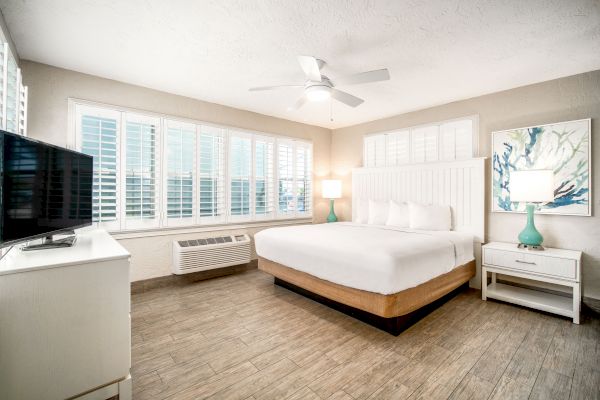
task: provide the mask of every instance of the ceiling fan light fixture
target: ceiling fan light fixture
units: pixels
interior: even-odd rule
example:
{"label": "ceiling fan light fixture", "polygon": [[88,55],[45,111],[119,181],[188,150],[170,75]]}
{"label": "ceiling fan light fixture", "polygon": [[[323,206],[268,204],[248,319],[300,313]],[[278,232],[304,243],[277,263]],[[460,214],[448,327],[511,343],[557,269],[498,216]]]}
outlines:
{"label": "ceiling fan light fixture", "polygon": [[331,96],[331,89],[329,86],[321,85],[317,85],[306,88],[306,96],[309,101],[314,102],[318,102],[328,100]]}

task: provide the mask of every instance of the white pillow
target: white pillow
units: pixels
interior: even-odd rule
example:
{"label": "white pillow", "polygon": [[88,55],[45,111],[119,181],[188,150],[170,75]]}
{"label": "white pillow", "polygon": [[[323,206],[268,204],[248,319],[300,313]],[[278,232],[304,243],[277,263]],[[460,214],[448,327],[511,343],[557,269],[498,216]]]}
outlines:
{"label": "white pillow", "polygon": [[404,203],[399,203],[393,200],[390,200],[388,217],[385,225],[389,225],[398,227],[402,227],[406,228],[410,226],[409,212],[409,208],[408,204]]}
{"label": "white pillow", "polygon": [[357,207],[356,213],[353,222],[362,224],[366,224],[368,223],[369,207],[368,201],[365,199],[359,199],[358,198],[356,207]]}
{"label": "white pillow", "polygon": [[385,225],[388,219],[389,201],[379,201],[369,200],[368,217],[368,224]]}
{"label": "white pillow", "polygon": [[410,202],[409,203],[410,229],[430,230],[443,231],[451,231],[451,211],[449,206],[441,205],[426,205]]}

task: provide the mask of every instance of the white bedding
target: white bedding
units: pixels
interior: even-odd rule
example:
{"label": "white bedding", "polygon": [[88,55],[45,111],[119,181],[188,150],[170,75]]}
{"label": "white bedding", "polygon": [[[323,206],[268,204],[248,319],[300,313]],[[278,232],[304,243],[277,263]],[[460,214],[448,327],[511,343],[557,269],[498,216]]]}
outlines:
{"label": "white bedding", "polygon": [[334,223],[273,228],[261,231],[255,235],[256,252],[259,256],[325,280],[349,287],[382,294],[392,294],[418,285],[450,271],[456,267],[474,259],[472,235],[453,231],[424,231],[381,225],[373,225],[342,222]]}

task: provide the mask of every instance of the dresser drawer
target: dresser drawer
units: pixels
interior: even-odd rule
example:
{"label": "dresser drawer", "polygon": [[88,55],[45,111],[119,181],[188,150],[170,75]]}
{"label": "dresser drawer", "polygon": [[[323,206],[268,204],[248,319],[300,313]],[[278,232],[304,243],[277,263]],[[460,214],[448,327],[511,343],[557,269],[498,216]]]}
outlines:
{"label": "dresser drawer", "polygon": [[510,269],[524,271],[570,279],[576,279],[577,266],[576,260],[553,257],[544,256],[540,254],[524,253],[493,249],[484,249],[484,262],[486,265],[510,268]]}

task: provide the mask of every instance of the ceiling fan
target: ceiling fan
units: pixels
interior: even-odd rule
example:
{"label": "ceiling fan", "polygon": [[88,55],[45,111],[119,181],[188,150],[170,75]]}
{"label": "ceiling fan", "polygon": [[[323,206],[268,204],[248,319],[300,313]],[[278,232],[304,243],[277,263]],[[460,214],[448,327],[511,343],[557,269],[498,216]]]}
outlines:
{"label": "ceiling fan", "polygon": [[337,86],[360,84],[390,80],[389,70],[385,69],[375,70],[356,74],[340,78],[333,81],[326,76],[321,74],[321,70],[325,64],[324,61],[311,56],[298,56],[299,63],[306,76],[305,84],[268,86],[250,88],[249,91],[257,91],[272,90],[284,88],[304,88],[304,93],[290,109],[296,110],[300,108],[308,101],[322,101],[332,98],[351,107],[356,107],[364,102],[364,100],[343,91],[336,89]]}

